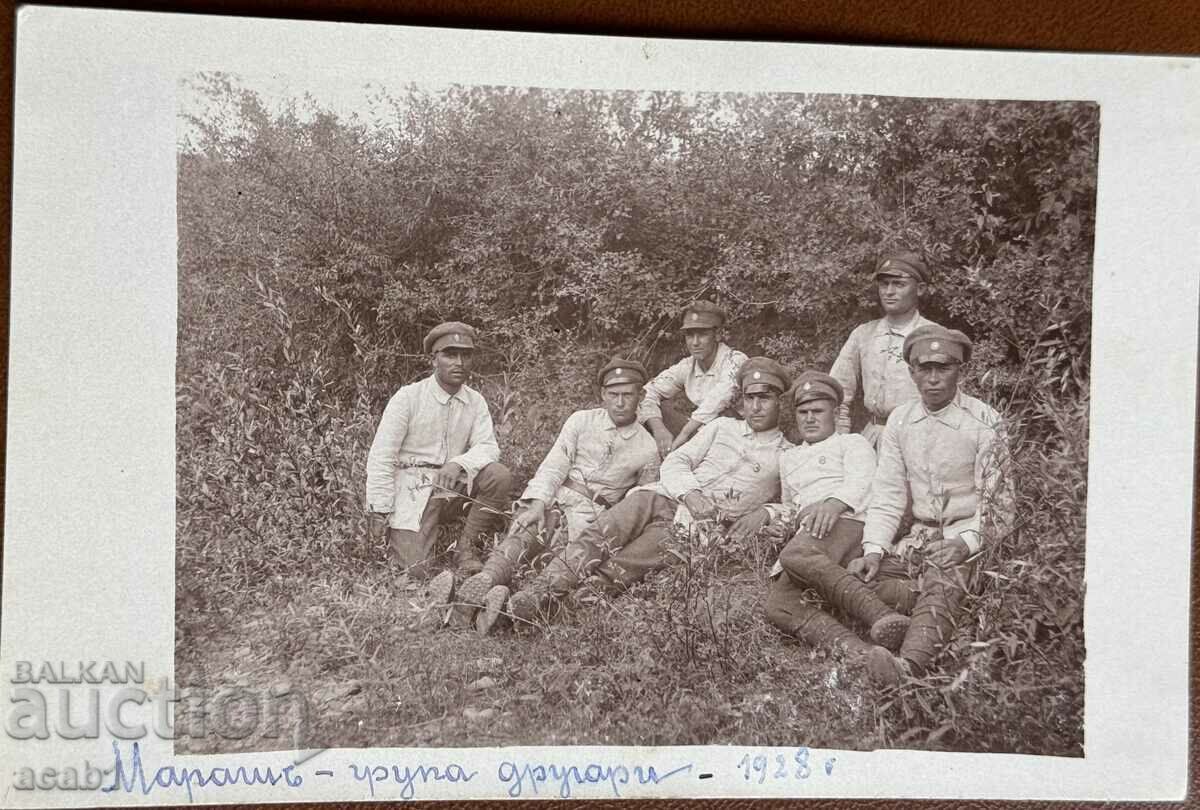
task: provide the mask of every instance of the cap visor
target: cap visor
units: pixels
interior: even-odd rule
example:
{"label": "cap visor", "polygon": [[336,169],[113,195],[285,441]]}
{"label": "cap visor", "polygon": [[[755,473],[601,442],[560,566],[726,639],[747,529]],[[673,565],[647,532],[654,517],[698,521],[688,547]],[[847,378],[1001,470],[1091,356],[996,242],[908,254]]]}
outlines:
{"label": "cap visor", "polygon": [[463,338],[455,340],[447,336],[439,339],[433,344],[432,354],[447,348],[453,348],[473,350],[475,347],[471,338]]}
{"label": "cap visor", "polygon": [[914,364],[919,365],[923,363],[938,363],[942,364],[961,363],[962,359],[945,353],[935,352],[915,356]]}

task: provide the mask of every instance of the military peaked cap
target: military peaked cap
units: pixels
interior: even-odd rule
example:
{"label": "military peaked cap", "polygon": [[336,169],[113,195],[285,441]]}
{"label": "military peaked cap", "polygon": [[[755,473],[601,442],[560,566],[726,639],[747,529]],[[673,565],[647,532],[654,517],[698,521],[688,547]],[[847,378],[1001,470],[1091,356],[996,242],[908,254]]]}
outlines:
{"label": "military peaked cap", "polygon": [[972,349],[972,341],[962,332],[934,324],[927,324],[914,329],[905,340],[903,347],[903,357],[910,365],[918,365],[924,362],[950,363],[952,362],[963,363],[970,360]]}
{"label": "military peaked cap", "polygon": [[876,263],[875,276],[885,275],[908,276],[924,283],[929,281],[929,271],[927,265],[918,253],[910,251],[884,253]]}
{"label": "military peaked cap", "polygon": [[430,354],[435,353],[445,348],[454,348],[475,349],[474,341],[477,331],[472,327],[462,322],[445,322],[433,328],[426,336],[423,341],[424,351]]}
{"label": "military peaked cap", "polygon": [[790,374],[781,364],[767,357],[760,356],[751,358],[744,362],[739,371],[738,378],[739,385],[744,393],[751,393],[767,386],[773,387],[781,394],[789,389],[791,383]]}
{"label": "military peaked cap", "polygon": [[626,383],[635,383],[643,386],[648,378],[648,374],[644,366],[636,361],[614,356],[599,372],[597,378],[600,385],[605,386]]}
{"label": "military peaked cap", "polygon": [[798,376],[791,390],[794,406],[798,406],[805,402],[822,399],[832,400],[835,405],[840,405],[845,397],[842,385],[833,377],[825,373],[813,370],[806,370]]}
{"label": "military peaked cap", "polygon": [[682,329],[704,329],[721,327],[725,321],[725,314],[723,309],[714,303],[704,300],[697,300],[688,306],[683,315]]}

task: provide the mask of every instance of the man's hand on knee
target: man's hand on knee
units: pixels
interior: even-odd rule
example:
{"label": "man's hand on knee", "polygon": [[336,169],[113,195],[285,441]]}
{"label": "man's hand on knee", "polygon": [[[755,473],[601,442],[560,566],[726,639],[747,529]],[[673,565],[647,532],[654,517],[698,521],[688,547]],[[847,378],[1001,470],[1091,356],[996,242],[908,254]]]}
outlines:
{"label": "man's hand on knee", "polygon": [[543,530],[546,521],[545,512],[546,504],[538,499],[533,499],[513,518],[510,533],[515,532],[537,534]]}
{"label": "man's hand on knee", "polygon": [[434,494],[456,491],[464,470],[459,464],[449,461],[444,464],[434,475],[434,484],[435,490]]}
{"label": "man's hand on knee", "polygon": [[818,539],[823,539],[827,533],[831,530],[839,517],[849,509],[848,505],[837,499],[831,497],[817,503],[811,504],[803,509],[800,514],[798,526]]}
{"label": "man's hand on knee", "polygon": [[852,560],[847,566],[847,571],[852,574],[862,579],[866,582],[869,582],[875,578],[879,571],[882,555],[877,552],[873,552]]}

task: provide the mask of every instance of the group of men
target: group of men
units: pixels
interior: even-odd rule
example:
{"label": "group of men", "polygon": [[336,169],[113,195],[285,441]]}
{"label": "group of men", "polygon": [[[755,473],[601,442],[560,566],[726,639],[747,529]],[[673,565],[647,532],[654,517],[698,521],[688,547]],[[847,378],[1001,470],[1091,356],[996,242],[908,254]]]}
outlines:
{"label": "group of men", "polygon": [[[525,491],[503,539],[481,560],[486,539],[504,528],[512,478],[501,462],[486,401],[466,384],[475,346],[475,329],[459,322],[440,324],[425,337],[434,375],[398,390],[384,411],[367,463],[367,503],[371,536],[386,539],[411,576],[430,576],[438,525],[452,512],[466,510],[465,528],[454,546],[453,565],[430,579],[431,600],[448,606],[449,621],[488,633],[503,619],[531,625],[580,585],[618,594],[665,564],[665,543],[674,527],[723,532],[735,546],[760,533],[783,541],[767,601],[767,619],[787,634],[863,659],[874,681],[889,685],[925,672],[954,629],[976,560],[986,541],[1001,535],[1010,521],[1011,491],[999,414],[958,388],[960,369],[972,356],[968,336],[924,319],[917,308],[929,282],[927,265],[916,252],[884,254],[874,268],[883,317],[856,327],[828,373],[808,369],[793,380],[785,366],[767,357],[750,358],[724,343],[725,313],[710,301],[692,302],[681,323],[688,355],[652,378],[638,361],[616,356],[597,373],[601,407],[572,413]],[[868,421],[861,433],[850,433],[850,403],[861,390]],[[785,401],[793,408],[800,445],[791,444],[779,427]],[[515,572],[531,560],[548,560],[514,592]],[[864,625],[863,636],[830,610]]]}

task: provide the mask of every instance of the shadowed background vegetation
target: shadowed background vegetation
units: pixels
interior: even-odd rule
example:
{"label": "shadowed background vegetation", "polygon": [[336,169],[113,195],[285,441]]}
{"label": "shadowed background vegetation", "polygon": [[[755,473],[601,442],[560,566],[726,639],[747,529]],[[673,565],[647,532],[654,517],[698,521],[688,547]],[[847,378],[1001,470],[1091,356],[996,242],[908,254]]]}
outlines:
{"label": "shadowed background vegetation", "polygon": [[[228,76],[211,74],[187,82],[178,163],[179,325],[177,373],[177,664],[195,675],[226,655],[247,676],[358,684],[356,709],[378,721],[369,732],[330,723],[323,744],[497,744],[501,742],[798,742],[855,747],[886,745],[1082,755],[1084,514],[1086,499],[1092,255],[1099,114],[1095,104],[911,99],[889,97],[595,92],[478,87],[376,89],[368,113],[340,117],[308,97],[272,103]],[[420,338],[440,320],[464,319],[482,330],[474,384],[491,402],[504,459],[521,482],[532,474],[568,413],[595,401],[594,372],[614,351],[627,352],[657,370],[682,355],[677,316],[696,297],[719,301],[731,315],[727,341],[749,354],[771,354],[793,369],[827,368],[855,324],[877,316],[871,273],[876,255],[888,246],[923,250],[935,275],[923,314],[972,335],[977,346],[963,386],[1004,413],[1015,458],[1019,531],[993,540],[965,626],[934,675],[878,697],[833,663],[765,628],[760,603],[770,554],[685,548],[688,564],[625,599],[573,614],[546,636],[485,642],[512,683],[534,684],[513,706],[539,707],[537,720],[492,701],[505,734],[489,736],[458,714],[479,648],[468,635],[444,632],[436,643],[405,625],[421,608],[365,533],[363,511],[365,455],[386,398],[430,369]],[[433,738],[396,731],[435,728]]]}

